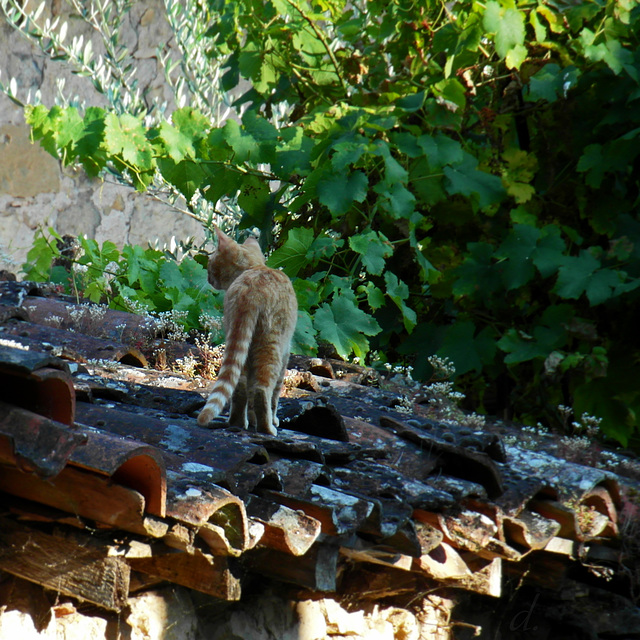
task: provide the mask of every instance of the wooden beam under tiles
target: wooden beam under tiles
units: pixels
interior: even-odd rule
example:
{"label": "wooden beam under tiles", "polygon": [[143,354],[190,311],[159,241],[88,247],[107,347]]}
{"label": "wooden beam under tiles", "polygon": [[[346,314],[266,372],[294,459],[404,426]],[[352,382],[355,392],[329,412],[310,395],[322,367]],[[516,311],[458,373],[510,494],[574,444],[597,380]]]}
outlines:
{"label": "wooden beam under tiles", "polygon": [[226,557],[209,555],[197,550],[193,553],[174,552],[158,549],[151,557],[139,558],[130,558],[128,562],[133,570],[166,580],[197,591],[228,601],[236,601],[240,599],[241,587],[237,572]]}
{"label": "wooden beam under tiles", "polygon": [[89,535],[77,533],[72,537],[52,535],[5,518],[0,518],[0,570],[41,585],[52,590],[99,606],[112,611],[119,611],[126,605],[129,589],[130,566],[120,557],[109,557],[109,546],[96,544]]}
{"label": "wooden beam under tiles", "polygon": [[316,542],[304,556],[293,557],[287,553],[265,548],[257,548],[244,554],[242,558],[243,565],[252,571],[280,580],[292,583],[319,592],[331,592],[336,590],[337,582],[337,574],[339,550],[338,546]]}

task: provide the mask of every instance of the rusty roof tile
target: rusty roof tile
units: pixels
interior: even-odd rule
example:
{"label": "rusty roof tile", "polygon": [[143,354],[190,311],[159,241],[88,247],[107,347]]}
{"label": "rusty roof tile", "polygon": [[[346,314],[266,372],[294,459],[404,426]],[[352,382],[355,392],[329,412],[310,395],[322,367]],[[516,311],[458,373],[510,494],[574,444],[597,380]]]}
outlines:
{"label": "rusty roof tile", "polygon": [[[306,374],[298,377],[301,388],[282,400],[278,437],[229,428],[221,418],[212,430],[199,428],[194,417],[203,402],[203,380],[127,366],[144,364],[143,358],[128,358],[123,336],[153,338],[154,329],[137,316],[103,309],[96,311],[55,297],[55,290],[26,283],[0,283],[0,330],[14,342],[30,346],[30,351],[0,346],[0,371],[5,391],[0,390],[0,489],[23,499],[40,503],[47,514],[25,507],[33,521],[88,523],[124,532],[147,551],[122,556],[131,568],[230,600],[239,598],[241,583],[232,558],[238,556],[244,568],[321,591],[335,589],[343,559],[376,565],[481,593],[500,595],[503,558],[526,572],[531,554],[548,554],[575,543],[600,545],[591,557],[611,558],[604,545],[617,535],[619,496],[615,475],[515,447],[504,448],[497,433],[429,420],[419,403],[400,408],[397,391],[360,385],[381,383],[378,375],[349,363],[294,357],[290,361]],[[126,361],[112,366],[84,362],[100,353],[102,359]],[[54,351],[79,364],[69,366],[53,356]],[[43,341],[53,345],[46,353],[34,351]],[[104,321],[101,327],[88,326],[98,313]],[[190,345],[175,344],[175,353],[188,352]]]}
{"label": "rusty roof tile", "polygon": [[44,477],[56,476],[66,465],[73,451],[87,442],[86,434],[40,415],[4,402],[0,402],[0,433],[3,437],[0,441],[0,461],[15,465],[26,472],[34,472]]}

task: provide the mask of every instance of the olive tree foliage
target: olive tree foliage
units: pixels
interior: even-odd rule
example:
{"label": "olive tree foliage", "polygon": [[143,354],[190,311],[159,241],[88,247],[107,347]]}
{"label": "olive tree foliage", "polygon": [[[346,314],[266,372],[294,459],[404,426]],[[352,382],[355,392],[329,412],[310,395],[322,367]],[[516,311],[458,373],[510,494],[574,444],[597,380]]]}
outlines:
{"label": "olive tree foliage", "polygon": [[[25,112],[35,138],[65,163],[80,163],[92,175],[120,171],[141,192],[162,179],[189,203],[237,202],[241,211],[240,228],[260,228],[265,245],[279,239],[269,262],[292,276],[302,312],[295,340],[298,350],[313,352],[320,341],[330,343],[340,356],[412,361],[416,377],[430,377],[428,355],[446,356],[456,362],[457,382],[475,408],[561,428],[567,413],[558,405],[600,417],[603,433],[625,444],[636,436],[640,409],[640,338],[636,328],[640,278],[639,162],[640,144],[640,7],[633,1],[496,0],[464,2],[396,0],[211,0],[190,6],[195,22],[193,51],[204,56],[187,89],[213,83],[219,96],[236,91],[242,79],[251,84],[233,103],[241,119],[216,120],[203,104],[190,98],[184,106],[149,122],[150,106],[137,112],[132,103],[110,109],[28,105]],[[16,27],[28,31],[28,21],[8,12]]]}
{"label": "olive tree foliage", "polygon": [[[50,60],[65,63],[73,73],[86,78],[107,105],[110,112],[124,119],[122,130],[127,133],[127,116],[142,120],[146,126],[158,126],[171,110],[188,104],[197,109],[211,124],[220,125],[232,114],[232,96],[220,88],[221,66],[207,57],[207,47],[203,38],[207,25],[202,3],[194,1],[166,0],[163,5],[173,40],[157,44],[156,60],[172,99],[173,108],[157,97],[150,98],[141,84],[134,51],[129,50],[130,30],[129,18],[134,3],[130,0],[66,0],[69,19],[46,17],[51,3],[42,2],[30,10],[27,3],[14,0],[2,0],[1,5],[6,21],[35,44]],[[154,197],[164,200],[180,211],[207,223],[215,216],[219,225],[232,229],[237,221],[238,211],[231,199],[217,213],[208,201],[196,198],[185,207],[179,190],[157,171],[146,188]],[[0,68],[0,89],[19,105],[42,103],[39,91],[23,93],[19,89],[19,78],[3,78]],[[92,167],[89,162],[84,166],[89,175],[106,175],[124,184],[136,187],[136,177],[128,172],[126,167],[111,162],[105,169],[99,162]],[[71,107],[86,113],[87,105],[67,90],[63,76],[57,82],[56,107],[54,111],[64,120],[64,109]]]}

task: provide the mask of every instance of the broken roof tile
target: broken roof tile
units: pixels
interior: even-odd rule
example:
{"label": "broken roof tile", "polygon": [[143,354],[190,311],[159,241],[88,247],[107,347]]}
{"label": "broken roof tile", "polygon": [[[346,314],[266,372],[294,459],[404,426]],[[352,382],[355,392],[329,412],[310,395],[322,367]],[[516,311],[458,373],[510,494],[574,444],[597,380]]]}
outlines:
{"label": "broken roof tile", "polygon": [[[100,308],[96,311],[57,297],[54,289],[25,283],[0,283],[0,331],[8,338],[0,349],[0,373],[8,383],[0,400],[0,489],[26,501],[22,511],[37,522],[64,522],[118,531],[147,550],[121,558],[132,569],[230,600],[240,598],[242,581],[232,561],[237,556],[245,569],[321,591],[336,589],[345,561],[431,580],[444,585],[500,596],[503,559],[509,560],[512,571],[526,575],[525,557],[561,548],[560,540],[588,545],[597,538],[599,556],[609,558],[607,543],[615,544],[620,499],[615,475],[516,447],[504,447],[495,432],[429,420],[419,404],[400,407],[398,392],[364,385],[381,385],[380,377],[366,369],[337,361],[292,357],[290,366],[297,367],[299,388],[281,401],[279,433],[276,437],[228,427],[222,417],[211,430],[198,427],[194,416],[204,401],[205,380],[145,369],[145,359],[130,356],[124,337],[154,332],[139,316]],[[93,334],[90,319],[99,313],[104,322]],[[86,362],[98,353],[113,363]],[[187,353],[191,345],[176,343],[174,352]],[[49,514],[35,514],[35,502]],[[51,327],[51,315],[62,318]],[[53,346],[42,353],[43,342]]]}

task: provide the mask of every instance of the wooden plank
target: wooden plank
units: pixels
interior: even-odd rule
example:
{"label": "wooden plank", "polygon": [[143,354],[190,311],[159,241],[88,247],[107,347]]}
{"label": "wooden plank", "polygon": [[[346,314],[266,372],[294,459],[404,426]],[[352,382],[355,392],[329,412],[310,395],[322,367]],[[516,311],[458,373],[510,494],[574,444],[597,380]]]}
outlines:
{"label": "wooden plank", "polygon": [[251,570],[273,578],[298,585],[319,592],[331,592],[336,590],[337,582],[337,571],[339,551],[337,546],[329,545],[316,542],[306,554],[295,559],[287,553],[265,548],[257,548],[244,554],[242,558],[243,565]]}
{"label": "wooden plank", "polygon": [[497,558],[487,561],[475,558],[473,563],[464,559],[455,549],[446,543],[442,543],[439,547],[418,559],[414,560],[414,570],[418,570],[436,581],[459,588],[494,597],[500,597],[502,593],[502,558]]}
{"label": "wooden plank", "polygon": [[122,559],[108,556],[108,546],[97,545],[91,541],[89,536],[69,538],[51,535],[1,517],[0,522],[0,569],[63,594],[91,603],[112,611],[119,611],[126,605],[129,587],[129,567]]}
{"label": "wooden plank", "polygon": [[501,558],[495,558],[483,567],[473,572],[470,577],[461,579],[455,581],[455,586],[466,590],[496,598],[502,597],[502,584],[503,566]]}
{"label": "wooden plank", "polygon": [[186,553],[164,553],[160,550],[151,557],[145,558],[132,558],[128,560],[132,569],[162,579],[229,601],[236,601],[240,599],[241,591],[240,581],[225,556],[214,556],[196,551],[192,554]]}
{"label": "wooden plank", "polygon": [[384,547],[379,548],[374,545],[370,545],[358,538],[352,545],[348,547],[344,546],[340,548],[340,554],[353,561],[360,562],[367,562],[397,569],[408,571],[412,569],[414,557],[409,556],[395,551],[395,553]]}

